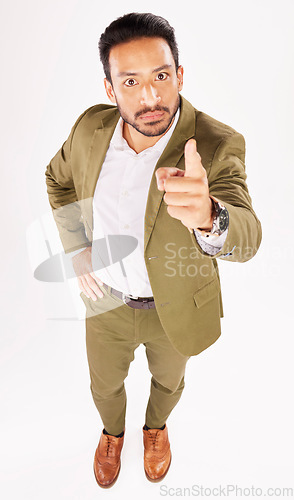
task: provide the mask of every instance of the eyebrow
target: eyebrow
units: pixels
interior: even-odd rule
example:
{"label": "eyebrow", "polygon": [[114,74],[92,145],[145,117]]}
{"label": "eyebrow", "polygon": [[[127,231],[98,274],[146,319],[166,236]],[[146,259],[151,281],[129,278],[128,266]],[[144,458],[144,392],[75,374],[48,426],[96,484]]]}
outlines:
{"label": "eyebrow", "polygon": [[[127,76],[137,76],[141,73],[135,72],[121,72],[117,74],[118,77]],[[161,66],[152,70],[152,73],[156,73],[165,69],[168,69],[172,67],[172,65],[171,64],[168,64]]]}

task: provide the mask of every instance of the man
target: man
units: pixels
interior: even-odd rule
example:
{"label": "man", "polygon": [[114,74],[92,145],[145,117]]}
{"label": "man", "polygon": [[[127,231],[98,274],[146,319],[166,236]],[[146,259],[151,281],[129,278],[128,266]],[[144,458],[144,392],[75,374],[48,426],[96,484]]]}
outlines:
{"label": "man", "polygon": [[[171,464],[171,453],[166,424],[166,420],[183,392],[186,361],[210,346],[220,336],[220,319],[223,315],[216,257],[243,263],[255,255],[261,240],[261,227],[252,207],[247,187],[244,162],[245,146],[243,137],[233,129],[198,111],[179,94],[183,85],[183,68],[178,61],[178,51],[173,29],[165,19],[151,14],[132,13],[117,19],[102,34],[99,44],[100,56],[105,72],[105,88],[112,105],[96,105],[85,111],[76,122],[68,139],[47,167],[46,178],[49,199],[66,254],[78,250],[73,257],[73,264],[86,308],[86,338],[92,395],[104,425],[94,459],[95,478],[101,487],[111,487],[119,476],[121,451],[124,438],[126,399],[124,382],[136,348],[143,342],[152,376],[150,393],[143,430],[145,474],[150,481],[162,480]],[[102,266],[94,265],[98,256],[103,261],[95,242],[106,241],[107,235],[134,236],[139,245],[124,260],[123,266],[116,262]]]}

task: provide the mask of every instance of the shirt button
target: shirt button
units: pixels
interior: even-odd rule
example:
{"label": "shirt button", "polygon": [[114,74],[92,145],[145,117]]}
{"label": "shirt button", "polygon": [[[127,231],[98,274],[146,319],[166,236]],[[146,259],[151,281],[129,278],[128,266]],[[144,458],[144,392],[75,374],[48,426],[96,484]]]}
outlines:
{"label": "shirt button", "polygon": [[123,227],[125,228],[123,229],[128,229],[129,227],[128,223],[127,225],[126,223]]}

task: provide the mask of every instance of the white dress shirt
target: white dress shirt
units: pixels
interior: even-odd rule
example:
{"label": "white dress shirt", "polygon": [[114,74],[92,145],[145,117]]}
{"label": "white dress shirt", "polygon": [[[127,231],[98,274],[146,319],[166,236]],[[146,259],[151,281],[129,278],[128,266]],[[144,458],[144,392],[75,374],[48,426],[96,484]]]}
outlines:
{"label": "white dress shirt", "polygon": [[[146,207],[150,183],[157,162],[169,140],[175,128],[179,118],[180,110],[178,109],[172,125],[165,135],[153,146],[148,148],[137,154],[128,144],[122,135],[123,127],[123,121],[121,117],[118,122],[108,148],[95,190],[93,204],[93,240],[103,239],[110,235],[127,235],[135,237],[138,242],[136,249],[126,257],[122,258],[125,274],[120,263],[116,262],[102,269],[94,270],[96,275],[106,284],[126,294],[136,297],[149,297],[153,295],[144,258],[144,224]],[[219,252],[223,244],[224,237],[217,246]],[[199,244],[204,238],[195,235]],[[211,254],[215,251],[216,245],[214,245]],[[111,251],[108,255],[111,259]]]}

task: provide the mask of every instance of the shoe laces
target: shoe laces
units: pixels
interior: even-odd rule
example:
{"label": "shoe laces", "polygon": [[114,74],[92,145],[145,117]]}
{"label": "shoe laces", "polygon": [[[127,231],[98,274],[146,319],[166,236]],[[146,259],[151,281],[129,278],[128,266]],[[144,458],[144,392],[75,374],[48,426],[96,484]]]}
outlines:
{"label": "shoe laces", "polygon": [[147,435],[150,443],[154,450],[156,449],[158,442],[159,435],[159,431],[153,432],[148,431]]}
{"label": "shoe laces", "polygon": [[107,441],[106,452],[106,456],[110,456],[113,455],[113,448],[115,440],[112,435],[106,435]]}

